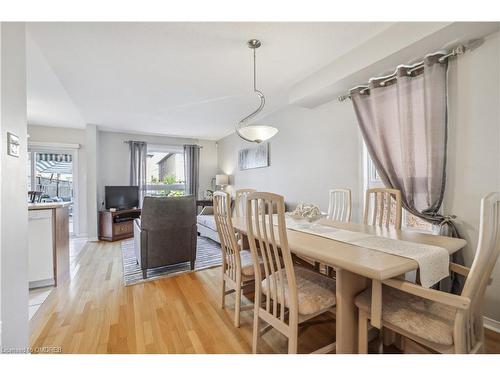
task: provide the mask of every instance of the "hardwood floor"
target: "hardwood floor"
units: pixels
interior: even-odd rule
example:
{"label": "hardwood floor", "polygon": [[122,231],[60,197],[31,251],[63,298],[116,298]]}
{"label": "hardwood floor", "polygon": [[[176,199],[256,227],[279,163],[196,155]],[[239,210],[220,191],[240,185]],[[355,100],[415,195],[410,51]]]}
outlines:
{"label": "hardwood floor", "polygon": [[[241,325],[239,329],[233,327],[232,295],[228,297],[229,308],[220,310],[220,268],[215,268],[125,287],[122,278],[122,265],[120,243],[108,243],[100,242],[88,244],[78,255],[72,263],[70,280],[59,286],[47,301],[46,312],[39,329],[31,335],[31,347],[61,347],[61,353],[251,353],[253,311],[242,312]],[[299,339],[299,352],[310,352],[332,341],[335,335],[334,316],[323,316],[301,328]],[[287,340],[272,329],[262,337],[260,352],[269,353],[286,353]],[[500,353],[500,335],[490,331],[487,335],[487,351]],[[397,352],[396,348],[386,348],[385,352]],[[372,342],[371,350],[375,351],[378,345]],[[245,298],[243,304],[250,301]]]}

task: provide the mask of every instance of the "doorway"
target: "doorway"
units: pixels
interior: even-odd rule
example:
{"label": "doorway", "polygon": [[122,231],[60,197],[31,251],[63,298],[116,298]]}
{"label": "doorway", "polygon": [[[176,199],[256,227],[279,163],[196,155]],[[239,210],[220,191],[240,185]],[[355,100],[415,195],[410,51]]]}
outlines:
{"label": "doorway", "polygon": [[27,182],[28,192],[37,192],[30,197],[37,202],[70,202],[69,213],[69,233],[71,237],[78,235],[78,202],[76,170],[76,150],[50,149],[39,149],[30,147],[28,153],[28,177]]}

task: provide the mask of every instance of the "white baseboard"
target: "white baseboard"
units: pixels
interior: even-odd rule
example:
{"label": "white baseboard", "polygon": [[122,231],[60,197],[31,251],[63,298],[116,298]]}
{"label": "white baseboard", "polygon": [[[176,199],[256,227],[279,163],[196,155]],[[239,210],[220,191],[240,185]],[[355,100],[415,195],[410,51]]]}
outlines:
{"label": "white baseboard", "polygon": [[483,317],[483,323],[484,327],[495,332],[500,333],[500,322],[487,317]]}

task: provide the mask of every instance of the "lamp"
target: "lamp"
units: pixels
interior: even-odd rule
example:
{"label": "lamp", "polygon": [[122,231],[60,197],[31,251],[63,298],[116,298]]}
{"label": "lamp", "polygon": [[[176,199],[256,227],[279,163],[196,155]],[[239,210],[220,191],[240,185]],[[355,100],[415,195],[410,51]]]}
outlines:
{"label": "lamp", "polygon": [[247,42],[248,47],[253,50],[253,91],[259,96],[260,104],[256,110],[241,120],[236,127],[236,132],[240,138],[250,142],[260,143],[269,139],[278,133],[278,129],[270,125],[262,124],[255,124],[245,125],[249,121],[262,111],[265,105],[265,98],[263,93],[256,88],[256,49],[261,46],[261,42],[256,39],[252,39]]}
{"label": "lamp", "polygon": [[224,174],[217,174],[216,177],[216,185],[222,186],[229,185],[229,176]]}

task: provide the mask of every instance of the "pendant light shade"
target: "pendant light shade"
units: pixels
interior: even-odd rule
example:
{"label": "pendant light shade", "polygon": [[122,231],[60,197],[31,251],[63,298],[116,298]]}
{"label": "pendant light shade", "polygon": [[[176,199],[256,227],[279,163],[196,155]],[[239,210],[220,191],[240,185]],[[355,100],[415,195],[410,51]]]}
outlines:
{"label": "pendant light shade", "polygon": [[250,139],[253,142],[260,143],[267,140],[271,138],[278,133],[278,129],[272,126],[266,125],[255,124],[253,125],[249,125],[239,128],[239,132],[243,137],[241,138],[248,140]]}
{"label": "pendant light shade", "polygon": [[249,124],[250,120],[263,110],[265,103],[265,98],[263,93],[256,88],[256,49],[261,46],[261,42],[256,39],[252,39],[247,42],[248,47],[253,50],[253,91],[259,96],[260,104],[256,110],[241,120],[236,127],[236,132],[240,138],[250,142],[260,143],[269,139],[278,133],[278,129],[270,125],[258,124]]}

